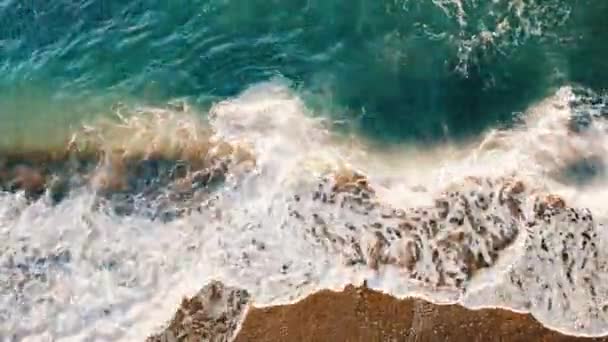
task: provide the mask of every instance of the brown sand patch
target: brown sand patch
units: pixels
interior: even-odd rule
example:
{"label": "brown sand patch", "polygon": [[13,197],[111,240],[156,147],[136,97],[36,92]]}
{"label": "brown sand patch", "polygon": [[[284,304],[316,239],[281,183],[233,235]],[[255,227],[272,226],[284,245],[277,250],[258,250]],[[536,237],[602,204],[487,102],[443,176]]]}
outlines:
{"label": "brown sand patch", "polygon": [[343,292],[336,292],[324,290],[312,295],[297,303],[290,305],[261,308],[251,308],[235,341],[239,342],[256,341],[468,341],[557,341],[608,341],[608,338],[577,338],[563,335],[544,327],[531,316],[498,309],[469,310],[458,305],[437,305],[418,299],[408,299],[400,300],[388,295],[370,290],[348,286]]}

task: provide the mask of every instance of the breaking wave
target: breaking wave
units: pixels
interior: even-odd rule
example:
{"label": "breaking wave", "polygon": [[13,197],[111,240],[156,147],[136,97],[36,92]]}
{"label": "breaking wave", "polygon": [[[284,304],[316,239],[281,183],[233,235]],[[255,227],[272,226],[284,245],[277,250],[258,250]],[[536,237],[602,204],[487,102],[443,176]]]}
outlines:
{"label": "breaking wave", "polygon": [[328,121],[317,118],[294,91],[279,80],[255,85],[236,97],[215,104],[205,116],[181,102],[159,108],[116,106],[114,118],[90,122],[65,139],[65,144],[37,150],[5,149],[0,159],[0,331],[11,332],[6,340],[65,340],[141,340],[163,325],[182,296],[190,295],[212,278],[248,290],[258,306],[291,302],[321,288],[339,288],[349,283],[366,285],[399,296],[420,296],[435,302],[460,303],[468,307],[502,307],[532,313],[542,324],[569,334],[596,335],[608,333],[608,265],[605,198],[607,193],[606,163],[608,134],[606,98],[584,89],[565,87],[529,109],[514,128],[487,131],[480,138],[457,144],[379,146],[355,134],[335,133]]}

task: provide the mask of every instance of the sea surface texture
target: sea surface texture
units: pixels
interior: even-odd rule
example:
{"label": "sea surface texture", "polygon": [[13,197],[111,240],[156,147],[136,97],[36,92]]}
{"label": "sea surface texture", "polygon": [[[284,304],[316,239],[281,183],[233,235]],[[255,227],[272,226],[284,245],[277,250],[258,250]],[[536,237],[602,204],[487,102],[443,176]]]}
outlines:
{"label": "sea surface texture", "polygon": [[608,0],[191,0],[0,0],[0,341],[140,341],[163,328],[184,296],[194,296],[203,285],[215,280],[247,291],[257,306],[290,303],[320,289],[338,289],[347,284],[363,284],[399,297],[416,296],[439,303],[459,303],[469,308],[498,307],[530,313],[544,325],[567,334],[597,337],[608,333]]}

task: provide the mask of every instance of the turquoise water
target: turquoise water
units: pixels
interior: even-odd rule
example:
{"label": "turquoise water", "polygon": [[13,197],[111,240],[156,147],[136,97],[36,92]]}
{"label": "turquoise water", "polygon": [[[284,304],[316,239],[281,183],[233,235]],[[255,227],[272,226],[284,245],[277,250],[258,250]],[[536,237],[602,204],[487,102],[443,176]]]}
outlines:
{"label": "turquoise water", "polygon": [[105,110],[117,101],[156,104],[175,98],[186,98],[193,104],[204,107],[217,100],[235,95],[250,85],[279,76],[286,78],[321,112],[344,118],[370,135],[386,140],[434,140],[447,137],[464,137],[494,125],[510,123],[516,113],[565,84],[575,82],[600,90],[608,87],[608,27],[605,23],[608,4],[603,0],[435,1],[313,1],[208,0],[204,1],[54,1],[50,2],[6,0],[0,3],[0,109],[3,131],[25,131],[39,127],[46,130],[78,122],[83,118]]}
{"label": "turquoise water", "polygon": [[541,324],[571,335],[608,335],[608,107],[608,0],[307,0],[141,0],[0,0],[0,341],[140,341],[163,328],[184,296],[191,296],[212,279],[246,289],[258,306],[290,303],[318,290],[362,283],[397,297],[420,296],[439,303],[457,303],[470,308],[501,307],[532,314]]}

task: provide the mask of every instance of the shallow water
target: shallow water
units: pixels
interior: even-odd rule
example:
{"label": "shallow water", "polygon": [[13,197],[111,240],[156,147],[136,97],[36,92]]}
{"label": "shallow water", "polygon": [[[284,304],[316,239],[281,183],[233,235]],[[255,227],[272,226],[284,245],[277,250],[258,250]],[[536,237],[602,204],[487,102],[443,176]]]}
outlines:
{"label": "shallow water", "polygon": [[459,302],[469,307],[498,306],[531,313],[545,325],[573,335],[600,335],[608,332],[608,264],[606,226],[608,100],[603,92],[608,81],[606,7],[603,1],[392,1],[326,2],[208,1],[181,3],[165,1],[57,1],[44,4],[4,0],[0,8],[0,340],[135,340],[145,338],[168,320],[182,296],[191,295],[212,278],[247,289],[259,306],[290,302],[319,289],[366,281],[370,286],[398,296],[421,296],[436,302]]}

